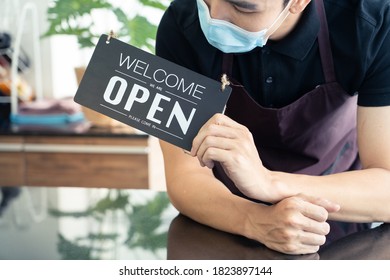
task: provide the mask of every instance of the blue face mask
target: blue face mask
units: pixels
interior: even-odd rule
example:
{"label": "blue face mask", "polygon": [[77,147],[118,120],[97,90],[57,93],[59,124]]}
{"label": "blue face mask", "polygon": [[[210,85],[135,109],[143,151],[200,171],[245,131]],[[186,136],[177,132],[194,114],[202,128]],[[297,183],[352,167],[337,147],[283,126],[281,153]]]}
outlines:
{"label": "blue face mask", "polygon": [[270,35],[277,30],[289,14],[290,5],[287,5],[286,7],[270,27],[257,32],[250,32],[239,27],[227,21],[211,18],[208,6],[203,0],[197,0],[198,11],[201,28],[206,38],[211,45],[225,53],[241,53],[250,51],[257,47],[263,47],[266,43]]}

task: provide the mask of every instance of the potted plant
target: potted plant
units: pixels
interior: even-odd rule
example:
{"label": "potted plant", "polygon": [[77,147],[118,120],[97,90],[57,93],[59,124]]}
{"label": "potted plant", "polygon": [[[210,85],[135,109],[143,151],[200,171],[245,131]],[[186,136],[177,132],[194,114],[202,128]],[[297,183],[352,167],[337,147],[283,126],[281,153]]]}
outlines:
{"label": "potted plant", "polygon": [[[92,14],[97,11],[105,11],[112,14],[118,29],[113,31],[117,37],[137,47],[146,49],[153,53],[154,49],[153,39],[156,37],[157,25],[151,22],[144,16],[139,13],[137,13],[129,18],[128,14],[133,11],[125,11],[122,7],[113,5],[110,0],[50,0],[47,15],[49,26],[43,37],[47,37],[55,35],[71,35],[77,37],[80,48],[93,47],[101,34],[97,28],[98,23]],[[167,7],[167,1],[155,0],[132,0],[134,3],[140,5],[137,10],[150,9],[164,11]],[[110,30],[105,30],[106,33]]]}
{"label": "potted plant", "polygon": [[[49,27],[42,36],[44,38],[57,35],[63,35],[76,36],[80,49],[93,48],[101,34],[110,32],[110,30],[101,30],[98,25],[107,20],[106,16],[110,18],[110,27],[117,38],[136,47],[141,48],[154,54],[154,41],[157,30],[157,24],[152,22],[146,17],[138,12],[146,10],[153,12],[161,12],[165,10],[171,0],[128,0],[134,8],[130,11],[120,6],[113,4],[113,0],[50,0],[48,5],[47,16]],[[101,114],[83,107],[86,118],[91,121],[94,125],[103,126],[112,124],[112,120]],[[80,82],[85,70],[84,66],[75,68],[77,81]],[[103,18],[95,15],[100,12],[104,12],[105,18]]]}

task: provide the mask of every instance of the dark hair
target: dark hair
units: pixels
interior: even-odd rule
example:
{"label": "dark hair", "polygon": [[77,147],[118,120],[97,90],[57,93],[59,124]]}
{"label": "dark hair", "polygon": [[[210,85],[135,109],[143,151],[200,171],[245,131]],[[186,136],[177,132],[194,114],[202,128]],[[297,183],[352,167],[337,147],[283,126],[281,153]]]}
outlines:
{"label": "dark hair", "polygon": [[283,2],[284,7],[288,5],[287,4],[289,3],[289,0],[284,0],[284,4]]}

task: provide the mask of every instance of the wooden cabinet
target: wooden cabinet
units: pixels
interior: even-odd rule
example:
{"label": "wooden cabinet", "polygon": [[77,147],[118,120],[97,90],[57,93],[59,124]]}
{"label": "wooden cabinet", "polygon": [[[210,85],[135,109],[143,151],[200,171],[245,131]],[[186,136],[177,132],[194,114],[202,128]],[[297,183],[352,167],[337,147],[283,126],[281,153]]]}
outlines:
{"label": "wooden cabinet", "polygon": [[24,157],[23,153],[19,152],[23,149],[23,137],[15,137],[11,136],[7,137],[0,137],[0,186],[16,186],[23,185],[24,183],[25,166]]}
{"label": "wooden cabinet", "polygon": [[16,136],[0,135],[0,186],[17,186],[21,185],[34,186],[66,186],[89,187],[136,188],[144,189],[149,187],[148,168],[148,137],[143,135],[136,135],[137,137],[107,137],[85,136],[81,137],[51,136],[41,136],[27,135],[18,137]]}

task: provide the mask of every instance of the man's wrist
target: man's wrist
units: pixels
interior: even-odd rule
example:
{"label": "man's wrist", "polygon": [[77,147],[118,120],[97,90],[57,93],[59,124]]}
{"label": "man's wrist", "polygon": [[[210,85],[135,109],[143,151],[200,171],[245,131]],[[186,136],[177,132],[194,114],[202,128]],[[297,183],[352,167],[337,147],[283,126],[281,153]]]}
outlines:
{"label": "man's wrist", "polygon": [[266,202],[272,203],[276,203],[288,197],[290,197],[298,194],[300,192],[298,192],[292,187],[291,183],[292,182],[288,183],[285,177],[281,175],[284,173],[272,171],[269,171],[269,183],[268,187],[270,191],[272,194],[271,199]]}
{"label": "man's wrist", "polygon": [[262,227],[261,225],[262,221],[264,222],[268,214],[267,213],[269,206],[259,203],[249,202],[250,204],[245,214],[245,219],[243,219],[244,224],[243,229],[242,235],[247,238],[261,242],[263,241]]}

